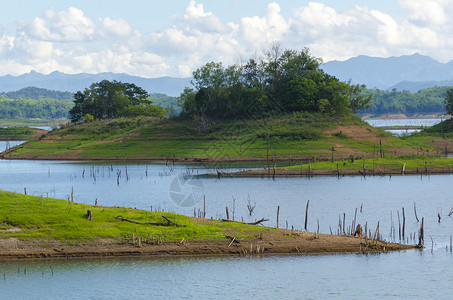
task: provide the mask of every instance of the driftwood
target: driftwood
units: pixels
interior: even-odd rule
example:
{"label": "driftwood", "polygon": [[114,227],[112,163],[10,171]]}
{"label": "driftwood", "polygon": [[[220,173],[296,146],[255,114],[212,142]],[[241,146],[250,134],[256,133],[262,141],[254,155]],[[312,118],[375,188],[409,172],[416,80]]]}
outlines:
{"label": "driftwood", "polygon": [[146,225],[163,226],[171,226],[182,227],[186,227],[186,225],[178,224],[173,222],[166,217],[165,216],[161,216],[168,222],[139,222],[127,219],[121,216],[119,216],[114,217],[114,218],[119,220],[136,224]]}
{"label": "driftwood", "polygon": [[222,219],[222,222],[233,222],[240,223],[248,225],[259,225],[263,222],[268,221],[270,220],[268,219],[263,218],[255,222],[249,222],[251,223],[243,222],[235,221],[227,219]]}
{"label": "driftwood", "polygon": [[240,243],[240,241],[239,241],[234,237],[228,235],[224,236],[231,241],[229,245],[227,246],[229,247],[234,243]]}

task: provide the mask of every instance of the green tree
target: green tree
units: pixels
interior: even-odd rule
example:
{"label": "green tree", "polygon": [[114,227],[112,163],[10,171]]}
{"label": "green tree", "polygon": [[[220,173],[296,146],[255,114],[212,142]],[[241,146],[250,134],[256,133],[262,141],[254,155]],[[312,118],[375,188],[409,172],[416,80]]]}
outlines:
{"label": "green tree", "polygon": [[353,112],[355,113],[359,110],[363,110],[367,109],[371,107],[370,102],[372,95],[366,95],[362,92],[365,90],[366,86],[357,84],[355,85],[351,84],[351,81],[348,82],[349,86],[349,105]]}
{"label": "green tree", "polygon": [[452,115],[453,115],[453,88],[451,88],[447,90],[445,94],[445,107],[447,114]]}
{"label": "green tree", "polygon": [[[94,119],[98,119],[115,118],[125,116],[136,116],[138,112],[142,112],[146,115],[152,114],[153,108],[149,107],[152,103],[147,92],[134,84],[115,81],[104,80],[93,84],[88,88],[83,91],[79,91],[74,94],[74,107],[69,111],[72,122],[77,122],[83,119],[86,114],[92,115]],[[154,110],[157,116],[162,116],[161,110]]]}
{"label": "green tree", "polygon": [[333,76],[325,73],[320,67],[322,60],[311,55],[308,49],[304,47],[301,51],[289,50],[281,51],[279,44],[274,42],[264,53],[262,57],[254,57],[244,64],[225,67],[220,63],[210,62],[201,67],[193,73],[192,89],[185,89],[179,98],[182,104],[182,115],[201,119],[203,123],[208,123],[205,119],[227,118],[238,117],[265,116],[283,112],[296,112],[300,111],[329,113],[340,116],[368,107],[369,97],[361,94],[363,86],[342,82]]}

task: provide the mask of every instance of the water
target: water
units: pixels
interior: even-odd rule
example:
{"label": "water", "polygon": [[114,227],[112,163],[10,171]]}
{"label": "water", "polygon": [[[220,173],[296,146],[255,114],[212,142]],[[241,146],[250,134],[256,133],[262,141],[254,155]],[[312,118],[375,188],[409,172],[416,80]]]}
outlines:
{"label": "water", "polygon": [[369,119],[363,120],[372,126],[375,127],[387,127],[402,126],[400,127],[408,126],[429,127],[434,125],[440,123],[442,119],[440,118],[434,118],[430,119]]}
{"label": "water", "polygon": [[[188,215],[203,207],[202,200],[194,196],[195,205],[184,207],[178,206],[171,194],[176,178],[189,188],[177,192],[183,194],[194,194],[201,189],[206,199],[207,217],[220,218],[228,205],[231,217],[234,203],[235,218],[249,220],[269,218],[268,226],[275,226],[277,206],[280,206],[280,226],[285,227],[286,223],[299,229],[303,227],[306,202],[310,199],[308,229],[316,232],[318,219],[321,232],[336,231],[339,217],[346,213],[346,224],[350,224],[357,208],[357,222],[368,226],[374,233],[378,220],[383,238],[390,240],[390,222],[398,224],[396,212],[405,208],[406,224],[406,235],[415,234],[419,226],[414,215],[414,201],[419,219],[425,218],[425,249],[375,255],[264,256],[260,257],[229,257],[146,259],[96,259],[76,261],[44,261],[3,263],[0,267],[0,293],[2,297],[18,299],[67,298],[101,299],[124,298],[144,299],[155,298],[220,298],[239,299],[255,297],[268,299],[276,298],[323,299],[333,298],[362,299],[366,297],[377,298],[450,298],[453,288],[450,283],[452,254],[448,250],[450,236],[453,232],[453,217],[447,217],[453,205],[452,175],[373,177],[346,177],[339,179],[332,177],[263,179],[259,178],[197,178],[192,175],[211,172],[198,167],[133,164],[127,165],[129,181],[122,177],[117,185],[117,170],[125,171],[125,165],[93,164],[79,164],[60,162],[26,161],[0,161],[0,188],[23,193],[26,186],[28,192],[37,195],[49,193],[51,197],[66,198],[74,188],[75,201],[93,204],[96,197],[99,205],[117,205],[147,209],[151,206]],[[257,203],[252,217],[248,217],[247,200]],[[438,213],[443,218],[437,223]],[[434,242],[431,254],[431,237]],[[194,181],[185,182],[183,177]]]}
{"label": "water", "polygon": [[45,130],[50,131],[54,130],[53,129],[59,128],[62,126],[29,126],[27,127],[33,128]]}
{"label": "water", "polygon": [[[3,298],[22,299],[200,299],[361,299],[367,298],[376,299],[386,298],[391,299],[409,298],[414,299],[448,299],[453,289],[449,278],[451,254],[442,253],[433,255],[421,253],[416,250],[396,253],[376,255],[280,256],[243,258],[229,257],[154,259],[123,259],[76,261],[9,263],[0,267],[0,291]],[[50,264],[53,269],[53,276],[50,270]],[[1,278],[6,273],[6,279]]]}
{"label": "water", "polygon": [[429,127],[439,123],[443,120],[439,118],[435,118],[433,119],[369,119],[363,120],[374,127],[382,127],[386,131],[392,133],[392,135],[399,137],[409,135],[416,132],[420,132],[422,129],[385,129],[385,127],[393,127],[398,126],[402,127],[406,126]]}
{"label": "water", "polygon": [[17,146],[25,142],[26,141],[1,141],[0,139],[0,152],[2,152],[6,150],[15,146]]}
{"label": "water", "polygon": [[393,129],[389,130],[384,130],[388,132],[389,132],[393,135],[397,137],[400,137],[409,135],[416,132],[420,132],[422,130],[420,129]]}

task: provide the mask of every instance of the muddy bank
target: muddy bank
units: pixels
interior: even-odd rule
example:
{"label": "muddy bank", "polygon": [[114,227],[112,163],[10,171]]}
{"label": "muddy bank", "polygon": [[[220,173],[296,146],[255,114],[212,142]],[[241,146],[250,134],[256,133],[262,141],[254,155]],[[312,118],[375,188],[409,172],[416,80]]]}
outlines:
{"label": "muddy bank", "polygon": [[377,253],[413,249],[418,247],[413,245],[405,245],[371,240],[361,237],[342,236],[312,233],[288,230],[275,230],[277,231],[257,234],[253,238],[243,239],[234,239],[230,237],[220,241],[186,241],[162,243],[158,245],[144,244],[139,245],[109,244],[67,246],[56,243],[49,243],[45,246],[34,243],[28,243],[16,241],[8,246],[5,240],[0,247],[0,260],[47,259],[67,259],[97,257],[123,257],[170,256],[195,256],[218,255],[250,255],[285,254],[313,254],[346,253]]}
{"label": "muddy bank", "polygon": [[257,170],[250,170],[231,173],[223,173],[222,176],[235,177],[288,177],[292,176],[296,177],[325,176],[334,176],[338,177],[347,176],[380,176],[403,175],[425,175],[448,174],[453,174],[453,168],[446,167],[444,168],[436,168],[404,169],[406,170],[397,169],[385,168],[377,170],[371,170],[367,169],[363,170],[320,170],[312,169],[312,171],[292,169],[283,169],[267,170],[263,169]]}

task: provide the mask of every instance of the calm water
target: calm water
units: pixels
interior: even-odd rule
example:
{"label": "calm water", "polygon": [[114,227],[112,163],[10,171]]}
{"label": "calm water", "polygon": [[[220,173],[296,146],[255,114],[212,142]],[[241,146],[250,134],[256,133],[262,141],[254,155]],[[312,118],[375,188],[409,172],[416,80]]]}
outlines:
{"label": "calm water", "polygon": [[440,123],[442,119],[438,118],[434,118],[430,119],[371,119],[363,120],[372,126],[375,127],[379,127],[400,126],[420,126],[429,127],[434,125]]}
{"label": "calm water", "polygon": [[[368,119],[364,121],[374,127],[381,127],[386,128],[384,127],[403,126],[418,126],[429,127],[434,125],[440,123],[442,119],[438,118],[433,119]],[[390,129],[385,131],[392,133],[392,135],[399,137],[412,134],[413,133],[421,131],[421,129],[408,129],[398,130]]]}
{"label": "calm water", "polygon": [[[128,181],[123,174],[117,182],[119,171],[125,175],[126,166],[121,165],[28,161],[0,161],[0,188],[21,193],[26,189],[29,194],[66,198],[74,188],[75,201],[92,204],[97,197],[99,205],[116,205],[146,209],[157,208],[188,215],[203,207],[203,194],[206,199],[207,217],[224,217],[225,206],[234,211],[236,219],[252,220],[264,217],[269,218],[268,226],[275,226],[277,206],[280,206],[280,224],[303,228],[306,201],[310,199],[308,228],[316,232],[319,219],[320,232],[328,233],[337,229],[339,216],[346,213],[346,223],[351,224],[356,208],[358,223],[365,224],[374,231],[379,220],[383,237],[389,241],[391,220],[398,224],[396,212],[405,208],[407,235],[414,234],[419,227],[414,214],[414,201],[420,218],[425,217],[425,237],[426,249],[376,255],[280,256],[244,258],[234,257],[214,258],[126,259],[8,263],[0,266],[0,294],[4,298],[24,299],[61,298],[107,299],[118,298],[228,298],[233,299],[257,297],[266,299],[275,298],[321,299],[332,298],[362,299],[366,297],[377,298],[451,298],[452,255],[446,247],[453,232],[453,217],[447,217],[453,205],[452,175],[373,177],[346,177],[339,179],[333,177],[264,179],[258,178],[223,179],[195,177],[208,171],[203,169],[183,166],[168,167],[164,165],[127,165]],[[248,217],[247,200],[257,204],[252,217]],[[431,254],[431,237],[435,244]],[[442,217],[440,224],[437,215]]]}
{"label": "calm water", "polygon": [[2,152],[8,149],[21,144],[25,142],[26,141],[0,141],[0,152]]}

